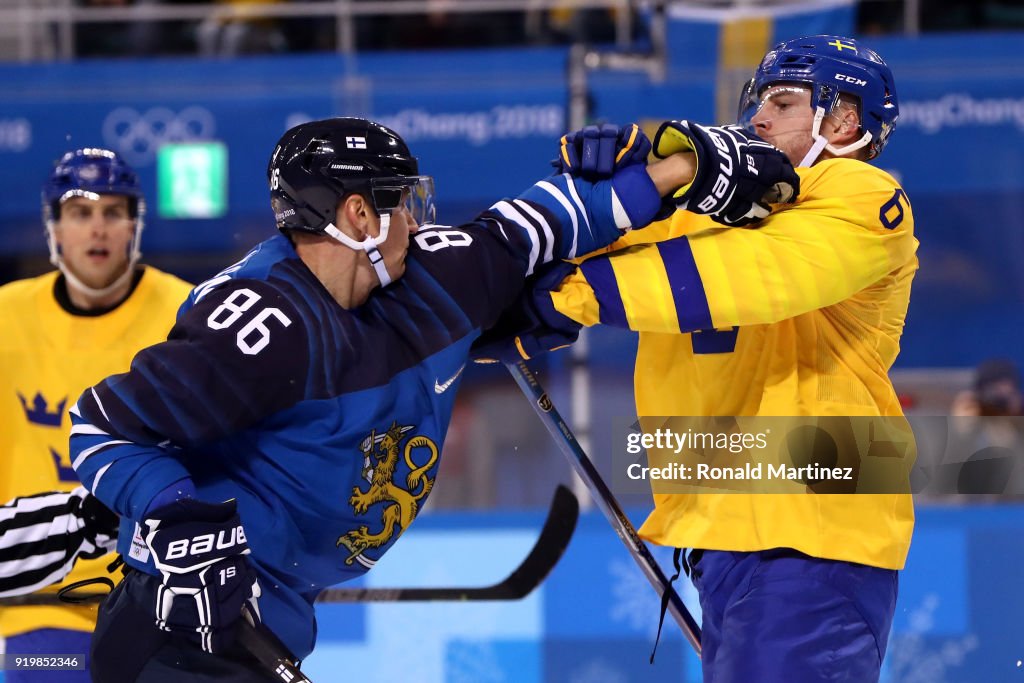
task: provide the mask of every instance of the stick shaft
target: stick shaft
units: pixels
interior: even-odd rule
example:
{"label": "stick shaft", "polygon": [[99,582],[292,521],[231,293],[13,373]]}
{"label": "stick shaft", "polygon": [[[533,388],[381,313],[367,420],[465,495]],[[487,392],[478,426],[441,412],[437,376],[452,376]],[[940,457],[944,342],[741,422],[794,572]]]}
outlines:
{"label": "stick shaft", "polygon": [[627,548],[635,561],[660,597],[668,594],[668,610],[680,627],[697,654],[701,655],[700,628],[637,532],[603,479],[588,457],[538,381],[524,361],[506,366],[561,450],[590,492],[595,502]]}

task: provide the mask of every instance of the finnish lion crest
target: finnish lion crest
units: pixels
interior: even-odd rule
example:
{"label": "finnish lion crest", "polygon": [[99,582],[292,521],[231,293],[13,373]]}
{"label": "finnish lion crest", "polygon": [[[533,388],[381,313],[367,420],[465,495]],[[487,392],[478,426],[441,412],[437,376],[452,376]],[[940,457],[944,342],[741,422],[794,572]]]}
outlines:
{"label": "finnish lion crest", "polygon": [[[375,503],[385,503],[381,515],[382,529],[372,534],[366,524],[339,537],[335,545],[347,548],[351,553],[344,563],[350,566],[357,558],[363,565],[370,562],[360,556],[367,550],[383,546],[409,526],[418,513],[420,503],[431,491],[435,480],[425,474],[437,462],[438,450],[432,439],[422,436],[415,436],[406,441],[404,449],[400,446],[406,434],[415,427],[393,424],[381,435],[373,431],[361,442],[360,449],[364,456],[363,476],[370,483],[368,488],[353,487],[349,503],[357,514],[364,515]],[[404,487],[395,483],[394,478],[400,455],[402,455],[409,470]],[[427,457],[423,464],[417,465],[413,457],[417,449],[425,449]]]}

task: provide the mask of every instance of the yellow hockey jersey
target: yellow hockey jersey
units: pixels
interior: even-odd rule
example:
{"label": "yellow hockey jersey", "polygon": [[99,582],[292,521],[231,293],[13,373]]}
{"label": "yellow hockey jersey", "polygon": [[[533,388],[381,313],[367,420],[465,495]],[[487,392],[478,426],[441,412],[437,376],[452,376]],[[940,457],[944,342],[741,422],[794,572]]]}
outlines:
{"label": "yellow hockey jersey", "polygon": [[[584,325],[611,324],[640,331],[634,378],[637,416],[902,416],[901,408],[887,374],[897,355],[917,262],[912,211],[904,191],[890,175],[861,161],[834,158],[800,170],[801,192],[797,203],[779,207],[755,229],[725,229],[702,216],[683,211],[613,244],[611,253],[590,258],[552,296],[556,309]],[[913,509],[910,494],[655,494],[655,508],[639,531],[647,540],[669,546],[741,551],[789,547],[817,557],[897,569],[905,564],[913,527]]]}
{"label": "yellow hockey jersey", "polygon": [[[126,371],[136,351],[165,339],[191,286],[182,280],[147,266],[133,293],[111,312],[95,316],[73,315],[60,306],[53,294],[58,272],[9,283],[0,289],[0,381],[0,503],[18,496],[53,490],[70,490],[79,484],[68,458],[70,419],[67,413],[83,391],[109,375]],[[0,635],[9,636],[41,628],[58,628],[90,631],[95,625],[95,610],[66,607],[21,607],[0,609]],[[109,557],[80,562],[67,578],[66,583],[105,574]]]}

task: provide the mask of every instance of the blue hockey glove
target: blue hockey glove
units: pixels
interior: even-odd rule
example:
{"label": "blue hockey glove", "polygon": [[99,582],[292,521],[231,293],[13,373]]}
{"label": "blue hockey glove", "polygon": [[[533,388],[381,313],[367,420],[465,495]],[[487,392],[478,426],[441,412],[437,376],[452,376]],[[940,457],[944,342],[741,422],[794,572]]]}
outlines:
{"label": "blue hockey glove", "polygon": [[590,180],[610,177],[617,169],[636,164],[646,165],[651,149],[651,143],[639,126],[633,123],[620,127],[609,124],[591,125],[563,136],[560,141],[559,156],[551,163],[560,173],[567,173]]}
{"label": "blue hockey glove", "polygon": [[703,126],[687,121],[665,121],[659,129],[654,140],[655,157],[664,158],[678,152],[692,152],[696,155],[697,171],[692,182],[676,191],[672,198],[678,208],[709,216],[717,222],[733,227],[744,226],[764,218],[771,212],[770,204],[793,202],[799,192],[799,178],[785,154],[739,126]]}
{"label": "blue hockey glove", "polygon": [[[163,630],[195,634],[202,649],[209,653],[223,652],[233,640],[243,604],[248,603],[255,618],[260,619],[257,601],[261,593],[254,570],[245,556],[250,552],[234,500],[213,504],[185,498],[153,511],[145,520],[148,531],[145,541],[162,576],[162,583],[157,590],[155,602],[156,625]],[[185,597],[191,609],[172,609],[177,597]]]}
{"label": "blue hockey glove", "polygon": [[558,290],[563,280],[577,270],[575,264],[557,260],[539,269],[537,275],[529,280],[526,288],[515,303],[504,311],[498,323],[476,340],[471,348],[471,356],[476,363],[515,362],[570,345],[577,340],[582,325],[555,310],[552,304],[550,293]]}

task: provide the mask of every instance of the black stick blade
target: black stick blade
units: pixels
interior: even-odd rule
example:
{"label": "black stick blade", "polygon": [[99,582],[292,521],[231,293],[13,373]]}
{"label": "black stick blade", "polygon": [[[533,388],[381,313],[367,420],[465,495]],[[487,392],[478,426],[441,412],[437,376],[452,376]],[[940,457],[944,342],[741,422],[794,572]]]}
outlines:
{"label": "black stick blade", "polygon": [[[556,489],[544,524],[535,544],[523,562],[499,583],[482,587],[334,588],[325,590],[317,597],[317,602],[328,603],[418,601],[508,601],[522,599],[538,587],[555,566],[568,546],[574,532],[579,514],[578,500],[571,490],[560,484]],[[0,599],[0,607],[63,604],[53,593],[37,593],[18,597]],[[77,593],[77,598],[84,603],[96,603],[107,597],[105,593]]]}
{"label": "black stick blade", "polygon": [[576,496],[565,486],[559,485],[556,490],[543,527],[537,541],[523,562],[503,581],[489,586],[474,587],[359,588],[337,588],[324,590],[317,599],[318,602],[382,602],[405,601],[502,601],[522,599],[534,590],[547,576],[558,562],[568,545],[574,532],[579,513],[579,505]]}

